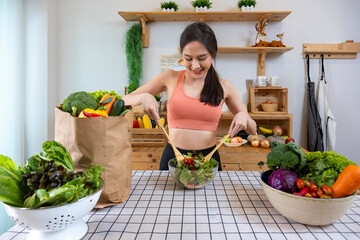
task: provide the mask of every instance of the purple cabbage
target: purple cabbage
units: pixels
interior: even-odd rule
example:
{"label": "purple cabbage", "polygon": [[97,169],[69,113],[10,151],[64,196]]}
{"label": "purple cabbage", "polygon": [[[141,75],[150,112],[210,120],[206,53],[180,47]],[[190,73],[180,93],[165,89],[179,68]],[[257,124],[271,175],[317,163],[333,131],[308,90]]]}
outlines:
{"label": "purple cabbage", "polygon": [[290,193],[294,193],[297,189],[296,184],[296,180],[299,178],[297,174],[289,170],[283,169],[278,169],[271,173],[269,177],[268,178],[268,184],[272,187],[279,190]]}

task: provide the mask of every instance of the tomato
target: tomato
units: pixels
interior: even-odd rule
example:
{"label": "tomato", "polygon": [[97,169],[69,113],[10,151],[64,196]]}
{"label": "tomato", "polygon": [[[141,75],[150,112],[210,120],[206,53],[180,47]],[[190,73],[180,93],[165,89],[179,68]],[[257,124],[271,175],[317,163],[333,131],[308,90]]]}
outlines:
{"label": "tomato", "polygon": [[310,187],[310,185],[311,185],[309,181],[305,180],[304,179],[304,183],[306,187]]}
{"label": "tomato", "polygon": [[326,185],[322,185],[321,188],[322,192],[327,195],[330,196],[332,195],[332,191],[330,187]]}
{"label": "tomato", "polygon": [[309,192],[305,194],[305,197],[312,197],[312,196]]}
{"label": "tomato", "polygon": [[328,199],[332,198],[331,197],[325,194],[323,194],[319,197],[321,198]]}
{"label": "tomato", "polygon": [[301,190],[302,189],[305,187],[305,184],[303,180],[302,179],[298,179],[297,178],[296,183],[297,188]]}
{"label": "tomato", "polygon": [[307,187],[305,187],[301,189],[300,192],[301,195],[304,196],[308,193],[309,193],[309,188]]}
{"label": "tomato", "polygon": [[251,141],[251,146],[254,147],[258,147],[260,143],[258,139],[255,139]]}
{"label": "tomato", "polygon": [[312,192],[316,192],[318,189],[316,185],[315,184],[311,184],[309,188],[310,191]]}
{"label": "tomato", "polygon": [[321,191],[323,190],[318,189],[316,193],[318,197],[321,197],[321,195],[325,194]]}
{"label": "tomato", "polygon": [[318,197],[316,192],[311,192],[310,195],[311,193],[311,197],[316,198]]}
{"label": "tomato", "polygon": [[192,157],[184,159],[184,163],[188,165],[193,165],[194,157]]}
{"label": "tomato", "polygon": [[298,192],[294,192],[293,194],[299,196],[303,196]]}

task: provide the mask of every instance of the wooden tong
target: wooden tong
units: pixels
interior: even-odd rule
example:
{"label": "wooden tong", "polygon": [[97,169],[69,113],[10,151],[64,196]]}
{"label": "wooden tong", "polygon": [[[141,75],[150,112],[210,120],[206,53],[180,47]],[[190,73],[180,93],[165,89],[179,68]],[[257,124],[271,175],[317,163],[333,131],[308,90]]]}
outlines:
{"label": "wooden tong", "polygon": [[230,134],[228,134],[224,136],[221,142],[217,144],[217,145],[208,155],[204,157],[204,161],[203,161],[204,163],[210,160],[210,159],[217,149],[229,138]]}
{"label": "wooden tong", "polygon": [[160,126],[170,143],[170,144],[172,147],[175,154],[175,156],[178,162],[183,161],[184,159],[184,157],[176,147],[173,143],[163,126],[164,125],[160,124],[162,126]]}

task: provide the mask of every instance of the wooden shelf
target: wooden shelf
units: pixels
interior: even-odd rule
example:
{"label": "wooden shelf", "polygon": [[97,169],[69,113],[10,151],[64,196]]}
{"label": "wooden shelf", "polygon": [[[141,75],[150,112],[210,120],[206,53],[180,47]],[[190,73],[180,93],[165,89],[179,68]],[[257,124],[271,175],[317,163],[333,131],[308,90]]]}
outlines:
{"label": "wooden shelf", "polygon": [[322,55],[327,59],[354,59],[357,57],[357,53],[360,52],[360,42],[354,43],[347,43],[343,42],[345,43],[333,44],[303,44],[303,57],[304,59],[307,54],[311,58],[321,58],[321,54]]}
{"label": "wooden shelf", "polygon": [[[250,117],[258,123],[258,124],[263,125],[267,125],[271,126],[275,124],[276,122],[276,125],[282,125],[284,130],[285,134],[291,137],[292,137],[292,114],[286,113],[253,113],[249,112]],[[234,116],[231,112],[223,112],[220,121],[217,131],[217,136],[222,136],[226,134],[229,128],[231,122]]]}
{"label": "wooden shelf", "polygon": [[[218,47],[218,52],[216,53],[255,53],[259,54],[264,53],[280,53],[278,54],[284,53],[293,49],[295,48],[291,47]],[[180,51],[180,47],[178,47],[179,53]]]}
{"label": "wooden shelf", "polygon": [[267,53],[284,53],[293,49],[293,47],[219,47],[218,49],[218,53],[257,53],[259,54],[264,52]]}
{"label": "wooden shelf", "polygon": [[258,54],[257,67],[257,76],[265,76],[265,65],[266,55],[270,53],[276,53],[281,54],[291,50],[295,48],[291,47],[219,47],[218,49],[218,53],[256,53]]}
{"label": "wooden shelf", "polygon": [[261,22],[266,21],[281,21],[289,15],[292,11],[251,11],[247,12],[235,11],[195,12],[137,12],[119,11],[118,13],[124,20],[129,21],[139,21],[142,26],[142,41],[143,47],[149,47],[149,22],[182,21],[189,21],[193,22],[198,21],[208,22],[231,21],[257,21]]}
{"label": "wooden shelf", "polygon": [[[254,119],[255,120],[265,120],[272,119],[276,120],[281,119],[290,119],[292,118],[292,114],[286,113],[280,112],[282,113],[253,113],[249,112],[250,117]],[[234,116],[231,112],[223,112],[221,119],[226,120],[232,120]]]}
{"label": "wooden shelf", "polygon": [[197,12],[136,12],[120,11],[117,13],[127,21],[140,21],[144,18],[148,22],[171,21],[203,21],[207,22],[232,21],[259,21],[264,18],[267,18],[268,21],[281,21],[289,15],[292,11],[251,11],[247,12],[237,11],[219,11]]}

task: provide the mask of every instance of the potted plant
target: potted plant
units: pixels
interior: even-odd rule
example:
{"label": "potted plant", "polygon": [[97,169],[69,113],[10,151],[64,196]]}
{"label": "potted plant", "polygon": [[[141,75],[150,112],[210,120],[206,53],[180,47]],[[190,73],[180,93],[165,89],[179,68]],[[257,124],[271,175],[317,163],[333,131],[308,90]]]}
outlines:
{"label": "potted plant", "polygon": [[126,55],[128,71],[129,79],[129,85],[127,89],[128,93],[135,91],[140,85],[140,80],[142,75],[143,65],[143,52],[141,36],[141,24],[135,24],[126,32]]}
{"label": "potted plant", "polygon": [[242,11],[253,11],[255,7],[256,3],[256,0],[239,0],[238,3],[238,8]]}
{"label": "potted plant", "polygon": [[178,5],[175,3],[177,2],[171,1],[167,2],[161,2],[161,7],[164,13],[165,12],[176,12],[178,9]]}
{"label": "potted plant", "polygon": [[211,0],[196,0],[189,3],[191,3],[191,4],[194,8],[196,12],[205,11],[206,11],[211,8],[212,2],[209,1]]}

